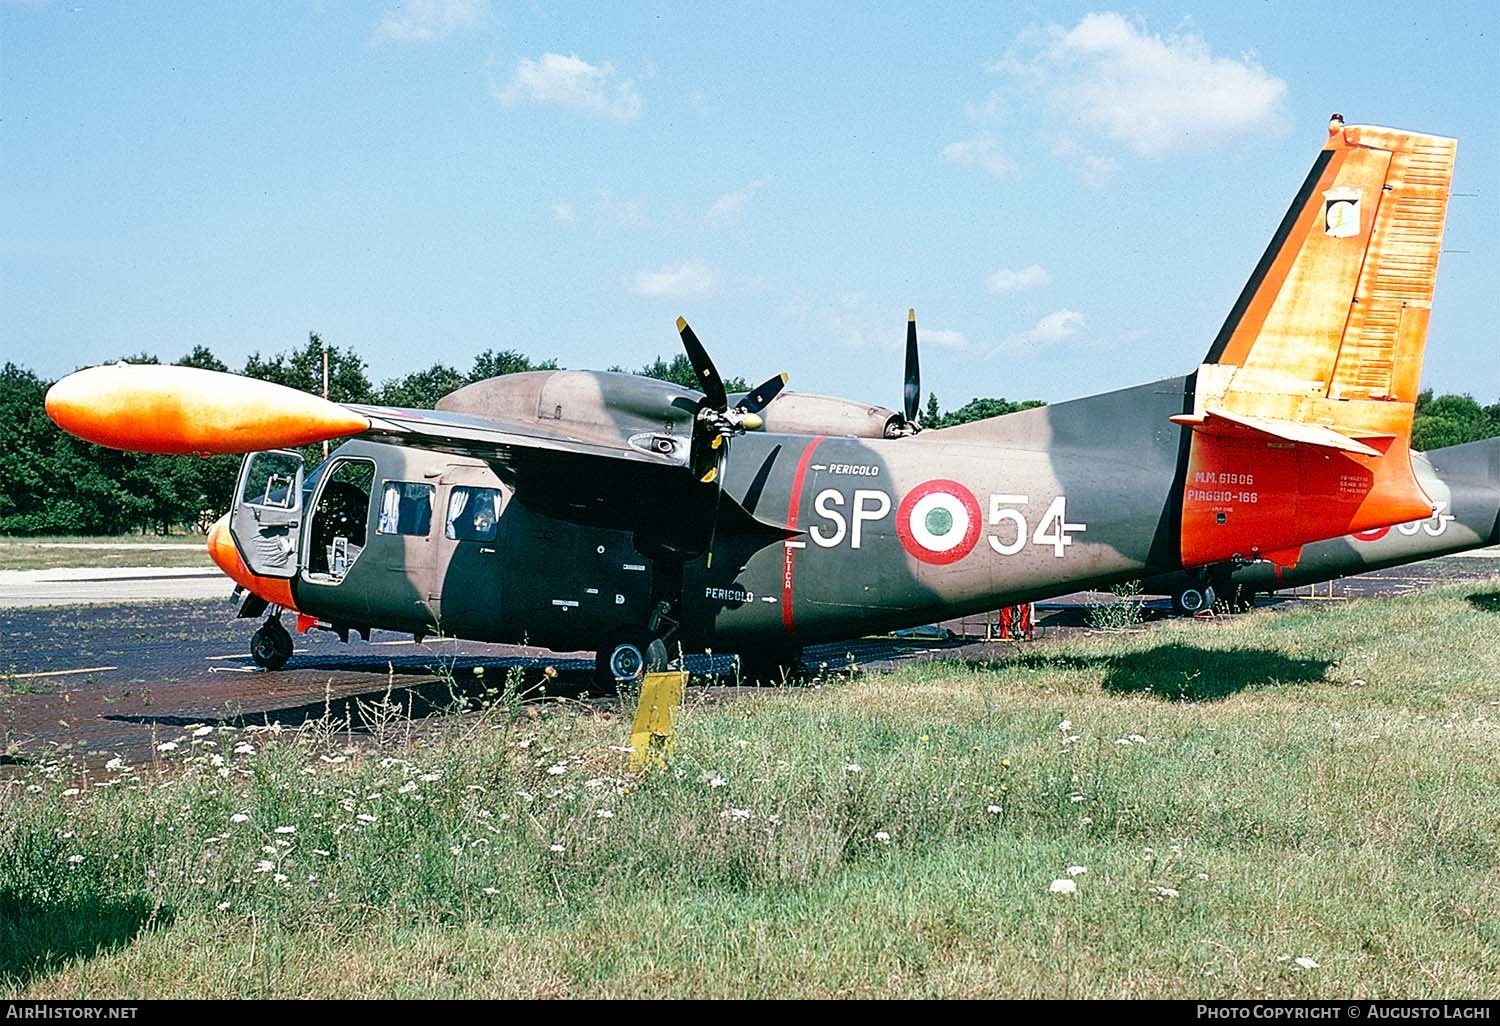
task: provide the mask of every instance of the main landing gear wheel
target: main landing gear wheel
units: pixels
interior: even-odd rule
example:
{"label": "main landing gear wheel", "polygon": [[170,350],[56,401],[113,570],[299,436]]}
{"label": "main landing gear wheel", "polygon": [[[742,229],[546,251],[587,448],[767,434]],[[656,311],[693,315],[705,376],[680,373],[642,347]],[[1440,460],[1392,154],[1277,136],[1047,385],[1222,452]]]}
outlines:
{"label": "main landing gear wheel", "polygon": [[1206,609],[1212,608],[1216,599],[1216,593],[1211,585],[1194,585],[1183,588],[1173,596],[1173,607],[1179,614],[1191,616]]}
{"label": "main landing gear wheel", "polygon": [[621,683],[639,683],[646,673],[664,671],[668,665],[668,655],[665,643],[645,629],[624,629],[612,635],[597,652],[593,686],[597,693],[614,694]]}
{"label": "main landing gear wheel", "polygon": [[269,670],[278,670],[286,663],[293,651],[293,642],[290,635],[280,621],[275,619],[269,619],[251,636],[250,655],[256,665]]}

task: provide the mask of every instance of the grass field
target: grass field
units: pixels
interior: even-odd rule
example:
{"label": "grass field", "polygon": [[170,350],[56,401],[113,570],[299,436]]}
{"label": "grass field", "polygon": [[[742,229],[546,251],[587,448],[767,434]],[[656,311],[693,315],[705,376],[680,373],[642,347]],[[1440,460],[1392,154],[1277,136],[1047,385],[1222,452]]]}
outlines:
{"label": "grass field", "polygon": [[77,567],[98,568],[123,567],[213,567],[206,549],[206,537],[192,535],[146,536],[133,535],[100,537],[46,537],[28,538],[0,536],[0,570],[40,570]]}
{"label": "grass field", "polygon": [[1500,581],[1328,608],[1273,608],[1223,622],[1170,622],[1145,632],[1074,636],[1029,646],[1001,665],[938,664],[753,693],[691,692],[669,769],[637,780],[625,774],[628,719],[584,704],[504,701],[415,731],[393,706],[370,735],[349,737],[331,723],[298,736],[193,726],[162,727],[159,762],[84,779],[64,765],[28,766],[0,784],[0,995],[15,997],[539,997],[1493,997],[1500,989]]}

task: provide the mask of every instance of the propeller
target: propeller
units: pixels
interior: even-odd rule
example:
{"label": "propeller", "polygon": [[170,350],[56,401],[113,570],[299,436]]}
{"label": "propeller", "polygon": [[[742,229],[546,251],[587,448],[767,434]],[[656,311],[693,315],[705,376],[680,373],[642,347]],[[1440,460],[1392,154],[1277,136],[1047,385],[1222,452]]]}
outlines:
{"label": "propeller", "polygon": [[765,425],[759,414],[782,391],[788,380],[786,372],[776,375],[749,392],[735,407],[731,408],[723,381],[706,350],[684,318],[678,317],[677,326],[687,357],[705,394],[694,420],[690,460],[692,471],[701,482],[716,487],[713,523],[710,528],[707,566],[711,566],[713,545],[716,534],[721,496],[723,492],[726,462],[732,436],[748,430],[758,430]]}
{"label": "propeller", "polygon": [[887,426],[886,437],[904,437],[916,434],[922,430],[919,418],[921,392],[919,359],[915,315],[914,309],[909,309],[906,336],[903,419]]}

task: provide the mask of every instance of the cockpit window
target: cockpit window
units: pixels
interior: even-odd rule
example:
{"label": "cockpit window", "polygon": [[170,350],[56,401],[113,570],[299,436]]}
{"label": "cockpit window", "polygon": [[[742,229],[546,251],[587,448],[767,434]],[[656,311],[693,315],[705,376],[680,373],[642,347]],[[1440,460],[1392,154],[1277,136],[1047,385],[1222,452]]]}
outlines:
{"label": "cockpit window", "polygon": [[423,483],[387,481],[383,487],[377,533],[423,536],[430,534],[434,491],[434,486]]}
{"label": "cockpit window", "polygon": [[445,535],[448,539],[488,542],[496,539],[501,505],[501,494],[499,490],[491,488],[456,486],[451,489],[446,518]]}
{"label": "cockpit window", "polygon": [[302,460],[295,453],[270,452],[256,453],[252,456],[240,500],[251,505],[291,510],[299,497],[295,489]]}

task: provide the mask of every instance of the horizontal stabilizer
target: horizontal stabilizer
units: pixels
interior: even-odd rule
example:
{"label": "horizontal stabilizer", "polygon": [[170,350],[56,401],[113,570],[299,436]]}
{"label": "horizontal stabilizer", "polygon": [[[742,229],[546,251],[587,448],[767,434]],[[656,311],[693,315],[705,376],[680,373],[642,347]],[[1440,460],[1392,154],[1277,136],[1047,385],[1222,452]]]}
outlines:
{"label": "horizontal stabilizer", "polygon": [[1268,438],[1373,457],[1381,456],[1382,451],[1325,426],[1294,421],[1237,414],[1213,407],[1202,414],[1185,414],[1172,417],[1173,422],[1190,426],[1196,431],[1214,435],[1260,435]]}

